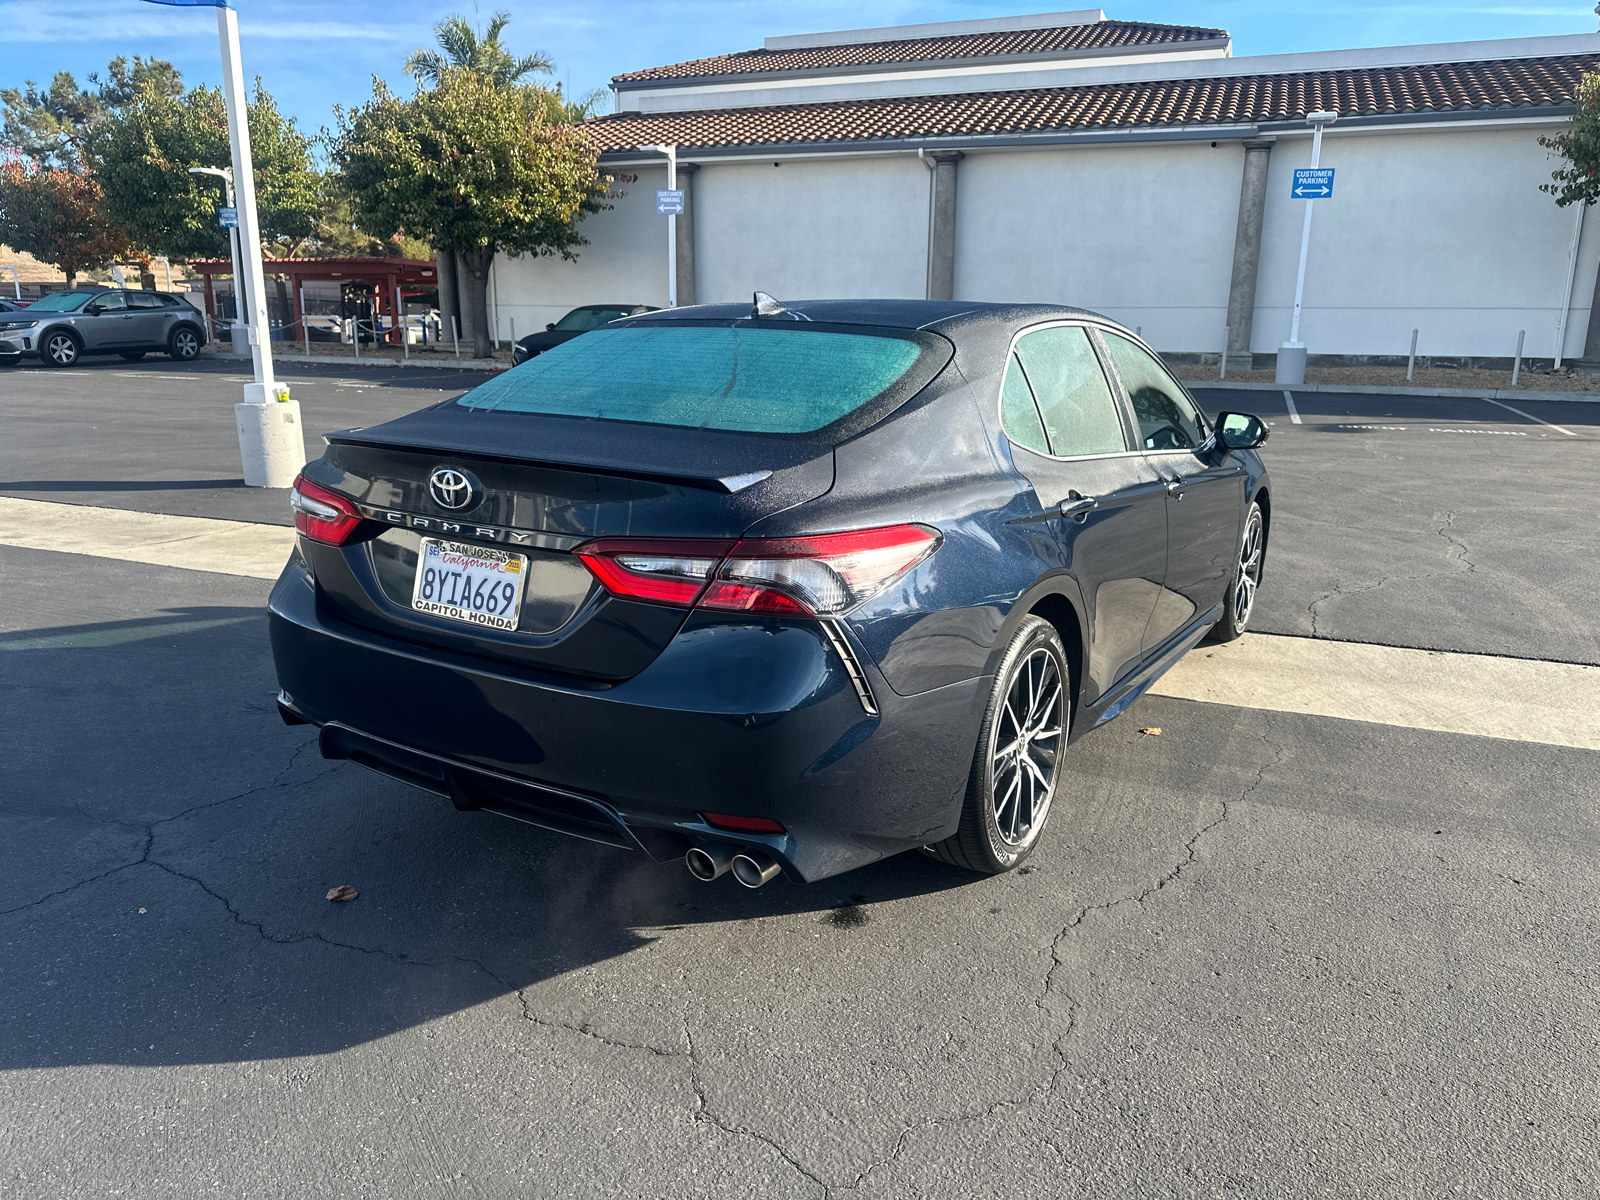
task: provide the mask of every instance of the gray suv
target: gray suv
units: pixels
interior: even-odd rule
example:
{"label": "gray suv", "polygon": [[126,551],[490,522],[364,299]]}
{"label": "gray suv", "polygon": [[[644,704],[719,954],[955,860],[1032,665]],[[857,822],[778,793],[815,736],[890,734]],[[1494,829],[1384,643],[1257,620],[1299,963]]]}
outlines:
{"label": "gray suv", "polygon": [[175,295],[143,290],[93,288],[51,293],[18,312],[0,312],[0,362],[17,362],[23,354],[34,356],[49,367],[72,367],[82,355],[114,353],[129,361],[137,361],[150,351],[163,352],[180,361],[194,360],[207,340],[202,314]]}

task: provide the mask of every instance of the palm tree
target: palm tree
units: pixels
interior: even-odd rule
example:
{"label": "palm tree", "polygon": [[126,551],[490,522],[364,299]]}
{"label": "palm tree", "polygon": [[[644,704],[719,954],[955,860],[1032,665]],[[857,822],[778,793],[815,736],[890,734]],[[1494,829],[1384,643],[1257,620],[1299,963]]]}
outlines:
{"label": "palm tree", "polygon": [[546,54],[536,53],[515,59],[498,39],[511,18],[509,13],[499,10],[480,34],[463,15],[452,15],[435,26],[436,40],[441,50],[418,49],[409,56],[404,66],[405,73],[416,76],[427,84],[437,85],[444,74],[451,69],[466,69],[487,76],[499,87],[513,86],[529,73],[550,74],[554,68],[553,60]]}
{"label": "palm tree", "polygon": [[546,120],[551,124],[577,124],[600,114],[611,102],[611,93],[606,88],[597,88],[582,96],[568,99],[559,83],[545,94]]}

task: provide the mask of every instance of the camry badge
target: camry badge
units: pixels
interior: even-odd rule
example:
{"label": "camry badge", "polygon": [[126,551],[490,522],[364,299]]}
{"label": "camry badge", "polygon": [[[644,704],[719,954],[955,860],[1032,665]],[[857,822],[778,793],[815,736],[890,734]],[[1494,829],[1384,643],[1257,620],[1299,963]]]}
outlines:
{"label": "camry badge", "polygon": [[441,468],[432,472],[429,481],[429,492],[431,497],[439,506],[448,510],[457,511],[471,507],[478,499],[481,493],[477,481],[470,475],[462,471],[446,468]]}

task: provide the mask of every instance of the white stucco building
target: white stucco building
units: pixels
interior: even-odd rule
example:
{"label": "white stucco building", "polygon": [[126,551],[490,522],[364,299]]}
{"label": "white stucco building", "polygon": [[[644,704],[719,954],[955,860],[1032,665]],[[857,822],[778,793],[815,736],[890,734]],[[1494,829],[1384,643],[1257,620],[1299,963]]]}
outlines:
{"label": "white stucco building", "polygon": [[1305,203],[1290,196],[1292,169],[1310,162],[1309,111],[1338,112],[1323,142],[1322,165],[1337,170],[1334,197],[1316,205],[1301,335],[1314,355],[1405,355],[1416,327],[1423,356],[1509,357],[1523,329],[1528,357],[1600,355],[1600,327],[1589,333],[1600,251],[1600,225],[1538,190],[1557,163],[1536,140],[1566,123],[1576,80],[1600,63],[1600,34],[1235,58],[1226,31],[1117,21],[1095,11],[775,38],[762,49],[616,76],[617,112],[590,123],[608,170],[637,177],[611,210],[587,219],[580,260],[499,259],[492,293],[502,334],[532,332],[579,303],[667,303],[666,218],[655,213],[655,189],[666,186],[663,156],[643,146],[676,144],[690,210],[678,223],[679,303],[743,300],[758,288],[781,298],[922,297],[1063,302],[1100,311],[1142,331],[1162,352],[1217,355],[1229,336],[1230,363],[1275,351],[1288,335]]}

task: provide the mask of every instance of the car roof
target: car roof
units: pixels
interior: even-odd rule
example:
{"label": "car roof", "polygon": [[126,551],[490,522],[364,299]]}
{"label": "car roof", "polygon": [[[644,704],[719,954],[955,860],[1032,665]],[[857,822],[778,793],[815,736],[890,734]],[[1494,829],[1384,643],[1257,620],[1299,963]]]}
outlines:
{"label": "car roof", "polygon": [[[767,321],[796,320],[950,332],[974,325],[1019,327],[1061,317],[1086,317],[1116,325],[1114,321],[1090,310],[1061,305],[1038,303],[1027,304],[963,301],[896,299],[840,299],[780,301],[786,312]],[[733,320],[751,317],[751,303],[698,305],[654,312],[647,315],[650,322],[674,320]]]}

